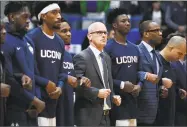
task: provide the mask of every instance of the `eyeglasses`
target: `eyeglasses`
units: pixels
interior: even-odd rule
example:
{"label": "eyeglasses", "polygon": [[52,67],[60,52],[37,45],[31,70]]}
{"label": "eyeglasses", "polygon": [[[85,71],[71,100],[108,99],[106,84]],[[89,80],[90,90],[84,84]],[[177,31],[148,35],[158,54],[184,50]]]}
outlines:
{"label": "eyeglasses", "polygon": [[89,33],[91,34],[95,34],[96,33],[98,35],[104,35],[102,34],[107,35],[109,33],[106,31],[96,31],[94,32]]}
{"label": "eyeglasses", "polygon": [[148,30],[145,32],[157,32],[158,33],[163,31],[160,29],[154,29],[152,30]]}

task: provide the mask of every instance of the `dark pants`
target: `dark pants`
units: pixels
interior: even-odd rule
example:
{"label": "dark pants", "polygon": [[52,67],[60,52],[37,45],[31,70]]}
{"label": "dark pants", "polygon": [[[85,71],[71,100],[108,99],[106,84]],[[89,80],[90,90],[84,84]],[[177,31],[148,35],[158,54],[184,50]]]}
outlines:
{"label": "dark pants", "polygon": [[175,119],[175,126],[187,126],[187,114],[179,112],[176,112]]}
{"label": "dark pants", "polygon": [[20,111],[13,109],[7,109],[6,120],[6,126],[38,126],[37,119],[38,118],[32,118],[29,116],[28,115],[26,112]]}
{"label": "dark pants", "polygon": [[5,105],[6,107],[5,102],[5,98],[1,98],[0,96],[0,126],[4,126],[5,123],[3,122],[5,122],[4,117],[5,119],[5,115],[6,111],[5,113],[6,109]]}
{"label": "dark pants", "polygon": [[66,84],[65,84],[63,88],[63,93],[58,100],[56,111],[56,125],[59,126],[74,126],[74,110],[73,106],[74,108],[73,97],[73,89],[70,85]]}
{"label": "dark pants", "polygon": [[159,102],[159,106],[157,116],[157,126],[174,126],[175,116],[175,88],[173,85],[169,90],[169,92],[168,97],[164,99],[162,98],[160,98]]}
{"label": "dark pants", "polygon": [[110,120],[109,115],[103,115],[100,123],[99,126],[108,126],[106,127],[110,126]]}
{"label": "dark pants", "polygon": [[151,124],[142,123],[138,123],[137,126],[156,126],[155,123]]}

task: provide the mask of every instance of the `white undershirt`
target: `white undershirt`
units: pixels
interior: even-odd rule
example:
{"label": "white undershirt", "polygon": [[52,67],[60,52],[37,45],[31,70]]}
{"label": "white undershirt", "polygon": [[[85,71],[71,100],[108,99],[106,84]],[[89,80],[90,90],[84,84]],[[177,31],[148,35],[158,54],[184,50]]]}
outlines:
{"label": "white undershirt", "polygon": [[51,36],[46,33],[43,31],[42,31],[44,35],[46,35],[48,38],[53,39],[54,39],[55,35]]}

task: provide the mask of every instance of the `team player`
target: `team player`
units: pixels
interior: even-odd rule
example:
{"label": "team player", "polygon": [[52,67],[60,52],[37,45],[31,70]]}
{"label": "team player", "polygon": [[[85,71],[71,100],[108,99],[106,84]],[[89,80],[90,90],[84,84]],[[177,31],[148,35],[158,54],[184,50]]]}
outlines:
{"label": "team player", "polygon": [[[63,66],[64,71],[63,75],[69,75],[67,76],[63,76],[68,78],[64,79],[64,81],[66,81],[63,87],[63,92],[58,101],[56,116],[57,126],[74,126],[74,116],[73,92],[73,87],[75,87],[78,85],[78,81],[76,77],[75,76],[74,67],[72,59],[72,56],[67,50],[69,47],[71,43],[71,28],[69,24],[66,20],[63,20],[62,22],[59,30],[57,30],[58,35],[63,39],[65,44],[65,48]],[[87,87],[89,87],[91,83],[90,80],[85,77],[81,77],[82,80],[80,81]],[[80,87],[79,85],[78,87]]]}
{"label": "team player", "polygon": [[[8,17],[9,21],[6,28],[7,32],[8,32],[5,39],[5,43],[2,47],[3,55],[5,56],[6,68],[8,72],[10,75],[14,75],[17,77],[19,84],[16,82],[12,82],[14,81],[10,76],[6,77],[11,80],[9,80],[10,84],[14,90],[11,91],[11,96],[8,98],[7,103],[7,108],[6,125],[37,125],[37,123],[36,119],[32,120],[29,107],[33,107],[31,106],[34,105],[36,109],[35,110],[37,115],[37,112],[41,112],[45,107],[45,103],[38,99],[35,95],[35,86],[34,82],[30,81],[33,80],[33,73],[28,71],[30,69],[34,69],[32,61],[25,61],[26,56],[25,56],[23,48],[25,44],[23,36],[24,36],[28,29],[29,19],[30,13],[26,3],[22,2],[9,2],[6,6],[4,12],[7,17]],[[22,77],[26,77],[26,82],[20,81]],[[21,83],[25,89],[23,91],[21,87],[20,89]],[[27,62],[30,62],[30,67],[29,65],[27,69]],[[14,74],[21,74],[20,76]],[[27,110],[29,112],[24,112]],[[22,76],[23,72],[24,76]],[[28,75],[29,77],[25,76]]]}
{"label": "team player", "polygon": [[[58,81],[60,74],[61,66],[63,62],[64,50],[64,43],[62,39],[54,32],[55,30],[60,28],[61,18],[61,11],[59,6],[57,3],[49,2],[37,2],[36,1],[34,11],[35,9],[35,14],[39,21],[41,25],[41,27],[39,27],[33,30],[29,33],[27,35],[35,44],[35,56],[37,64],[37,71],[36,73],[40,76],[50,80],[51,81],[56,85],[54,90],[51,90],[54,92],[48,93],[43,87],[41,90],[41,95],[46,104],[46,107],[44,111],[40,114],[39,113],[38,122],[39,126],[56,126],[56,112],[57,100],[61,94],[62,92],[62,85],[65,83],[62,81]],[[43,83],[46,84],[48,83]]]}
{"label": "team player", "polygon": [[139,69],[139,51],[136,45],[135,45],[128,41],[126,37],[131,27],[130,20],[128,16],[126,11],[122,9],[117,8],[112,10],[109,14],[107,18],[108,23],[111,25],[114,31],[114,37],[113,39],[109,39],[106,46],[105,45],[105,50],[110,56],[112,60],[112,72],[114,84],[114,90],[116,94],[120,94],[122,101],[121,105],[119,107],[115,106],[114,106],[111,119],[113,120],[113,125],[120,126],[136,126],[137,110],[137,97],[141,89],[140,85],[138,82],[138,76],[137,76]]}

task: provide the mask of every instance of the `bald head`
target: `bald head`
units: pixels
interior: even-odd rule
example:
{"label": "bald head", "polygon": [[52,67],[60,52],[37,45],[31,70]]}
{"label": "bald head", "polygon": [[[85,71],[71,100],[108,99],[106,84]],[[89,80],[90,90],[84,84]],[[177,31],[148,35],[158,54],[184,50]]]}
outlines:
{"label": "bald head", "polygon": [[185,38],[184,38],[180,36],[173,36],[168,42],[168,44],[166,46],[161,52],[162,55],[166,57],[164,58],[167,58],[168,61],[177,61],[182,58],[184,58],[184,57],[186,53],[186,42]]}
{"label": "bald head", "polygon": [[91,24],[88,28],[88,33],[91,33],[96,31],[105,30],[106,32],[106,26],[101,22],[95,22]]}
{"label": "bald head", "polygon": [[173,36],[169,41],[167,45],[168,48],[168,46],[171,47],[180,47],[181,45],[185,47],[186,47],[186,42],[185,38],[184,38],[180,36]]}
{"label": "bald head", "polygon": [[88,28],[88,34],[87,36],[90,43],[90,45],[94,46],[96,48],[101,51],[102,51],[105,45],[106,45],[107,39],[107,31],[106,27],[103,23],[99,22],[95,22],[91,24]]}

